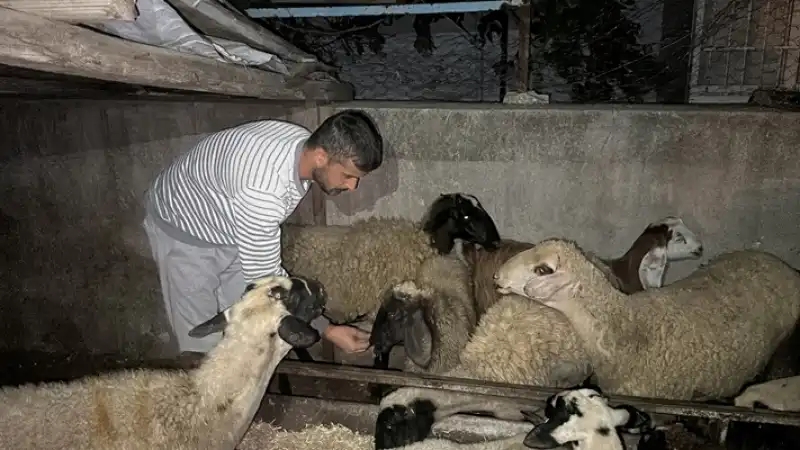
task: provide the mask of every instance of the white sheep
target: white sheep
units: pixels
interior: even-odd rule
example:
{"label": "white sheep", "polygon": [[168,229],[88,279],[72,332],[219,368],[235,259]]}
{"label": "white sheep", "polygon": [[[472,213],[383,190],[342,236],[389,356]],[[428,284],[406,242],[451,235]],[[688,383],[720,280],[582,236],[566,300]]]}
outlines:
{"label": "white sheep", "polygon": [[457,238],[491,248],[499,241],[499,235],[492,219],[475,197],[464,194],[442,194],[431,206],[421,222],[395,218],[367,218],[348,226],[316,226],[284,225],[282,229],[282,257],[284,266],[290,274],[310,277],[321,281],[330,296],[325,315],[336,323],[347,323],[363,319],[368,322],[373,321],[386,292],[392,287],[406,280],[414,280],[421,264],[432,257],[450,253]]}
{"label": "white sheep", "polygon": [[[430,345],[421,352],[419,342],[454,342],[458,336],[467,339],[460,354],[453,353],[453,345],[448,346],[447,352],[433,351],[445,355],[452,363],[447,366],[450,370],[431,372],[453,377],[516,384],[565,388],[579,384],[592,374],[589,358],[568,320],[561,312],[519,295],[501,295],[480,318],[477,327],[464,327],[461,312],[462,306],[446,297],[437,299],[432,292],[420,292],[408,284],[395,287],[393,294],[380,311],[373,327],[372,339],[377,359],[386,360],[392,346],[404,341],[406,356],[406,370],[431,352]],[[662,285],[667,262],[696,257],[702,254],[702,242],[679,218],[668,217],[648,225],[623,257],[607,261],[594,257],[592,261],[616,288],[623,289],[624,285],[633,292],[642,291],[642,285],[633,286],[640,278],[650,289]],[[382,401],[382,405],[404,404],[416,398],[430,399],[440,410],[440,415],[479,410],[492,413],[496,417],[508,420],[522,420],[517,407],[506,407],[507,403],[459,393],[429,389],[406,387],[397,390]],[[489,289],[478,289],[478,284],[485,285],[494,278],[484,271],[495,263],[498,269],[504,261],[525,249],[507,243],[496,250],[479,253],[486,256],[473,275],[476,295]],[[444,305],[434,321],[419,304],[446,305],[456,303],[451,311]],[[491,259],[498,254],[502,259]]]}
{"label": "white sheep", "polygon": [[[440,374],[449,377],[482,380],[514,384],[567,388],[579,384],[588,378],[592,372],[588,357],[579,338],[561,312],[519,295],[512,294],[503,296],[484,315],[460,355],[458,366]],[[437,420],[456,413],[475,412],[485,412],[504,420],[520,420],[524,419],[516,405],[500,400],[495,400],[463,393],[415,387],[403,387],[382,397],[380,404],[382,408],[408,404],[416,399],[427,399],[437,407]]]}
{"label": "white sheep", "polygon": [[[625,254],[614,259],[600,258],[593,252],[586,252],[586,257],[604,273],[614,288],[626,294],[632,294],[640,291],[662,287],[668,264],[674,262],[702,257],[703,245],[699,237],[689,229],[680,217],[668,216],[649,224],[637,238]],[[495,285],[494,280],[497,271],[514,256],[535,246],[531,244],[517,244],[506,252],[507,256],[500,260],[496,260],[493,266],[482,270],[481,276],[482,292],[476,291],[476,297],[487,297],[510,293],[523,294],[522,287],[511,281],[524,279],[529,268],[522,264],[511,266],[506,265],[505,271],[509,274],[507,285],[499,288]],[[518,270],[522,273],[518,277],[512,270]]]}
{"label": "white sheep", "polygon": [[568,445],[575,450],[624,450],[623,442],[617,430],[638,433],[649,428],[651,420],[647,414],[627,405],[612,406],[608,404],[608,399],[596,390],[587,388],[579,388],[562,391],[550,397],[547,401],[545,412],[546,421],[539,424],[524,439],[524,446],[537,449],[551,449]]}
{"label": "white sheep", "polygon": [[[754,250],[743,250],[719,255],[691,275],[668,286],[627,296],[612,288],[605,277],[574,242],[562,239],[548,239],[511,259],[498,271],[496,281],[499,287],[522,286],[523,295],[563,312],[584,344],[599,385],[607,392],[625,395],[685,400],[718,399],[735,395],[745,383],[761,371],[780,342],[790,334],[800,316],[800,274],[774,255]],[[528,274],[524,274],[519,267],[527,267]]]}
{"label": "white sheep", "polygon": [[734,406],[754,408],[758,406],[762,406],[773,410],[789,412],[796,412],[800,411],[800,376],[795,376],[777,379],[749,386],[740,394],[734,400]]}
{"label": "white sheep", "polygon": [[[702,240],[678,217],[668,216],[648,225],[624,254],[616,258],[600,258],[590,253],[594,263],[607,275],[614,286],[626,294],[661,287],[669,263],[689,259],[696,259],[702,256],[703,250]],[[500,298],[501,293],[497,291],[493,278],[496,271],[509,259],[519,253],[532,247],[536,244],[511,240],[502,240],[496,249],[488,250],[466,242],[457,248],[457,253],[471,268],[474,286],[474,295],[480,316]]]}
{"label": "white sheep", "polygon": [[321,314],[324,306],[324,292],[318,283],[298,278],[266,277],[248,286],[242,300],[192,330],[189,334],[201,336],[224,330],[224,337],[197,368],[190,371],[145,369],[113,372],[71,381],[3,388],[0,392],[0,434],[3,448],[51,450],[101,449],[138,450],[233,450],[251,423],[276,366],[293,346],[305,348],[319,341],[319,335],[307,323]]}

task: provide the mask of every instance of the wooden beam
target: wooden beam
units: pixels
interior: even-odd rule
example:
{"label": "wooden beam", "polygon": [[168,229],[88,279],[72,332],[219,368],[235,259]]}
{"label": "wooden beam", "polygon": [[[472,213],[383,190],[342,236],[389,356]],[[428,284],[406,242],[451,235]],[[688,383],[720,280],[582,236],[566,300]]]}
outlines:
{"label": "wooden beam", "polygon": [[352,101],[352,87],[342,83],[326,81],[308,81],[288,88],[282,75],[257,69],[222,62],[209,58],[124,40],[66,23],[54,21],[28,13],[0,7],[0,64],[30,69],[144,86],[278,100]]}
{"label": "wooden beam", "polygon": [[[563,389],[501,383],[398,371],[382,370],[352,366],[337,366],[326,364],[284,360],[278,366],[275,373],[318,378],[346,380],[356,382],[438,389],[522,401],[540,405],[551,395]],[[791,413],[765,410],[757,412],[749,409],[731,406],[712,405],[703,403],[650,398],[610,395],[609,399],[615,404],[627,404],[655,414],[690,416],[725,420],[800,426],[800,413]]]}
{"label": "wooden beam", "polygon": [[529,66],[530,52],[530,41],[531,37],[530,33],[531,23],[531,5],[529,3],[517,8],[519,18],[518,27],[519,38],[518,43],[518,58],[516,66],[516,79],[518,92],[527,92],[529,89],[529,78],[530,70]]}
{"label": "wooden beam", "polygon": [[75,23],[86,23],[99,22],[107,20],[116,20],[133,21],[137,18],[136,0],[0,0],[0,6],[41,16],[53,20],[57,20]]}

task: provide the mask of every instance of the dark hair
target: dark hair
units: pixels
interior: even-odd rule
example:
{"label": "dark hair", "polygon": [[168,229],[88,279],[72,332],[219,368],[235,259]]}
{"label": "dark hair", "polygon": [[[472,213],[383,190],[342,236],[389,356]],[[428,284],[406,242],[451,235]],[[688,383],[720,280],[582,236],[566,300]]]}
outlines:
{"label": "dark hair", "polygon": [[360,171],[368,173],[376,169],[381,165],[383,158],[383,139],[377,127],[371,118],[363,111],[348,109],[335,114],[327,118],[311,135],[305,144],[309,148],[320,147],[326,151],[332,159],[339,161],[352,160],[354,164]]}

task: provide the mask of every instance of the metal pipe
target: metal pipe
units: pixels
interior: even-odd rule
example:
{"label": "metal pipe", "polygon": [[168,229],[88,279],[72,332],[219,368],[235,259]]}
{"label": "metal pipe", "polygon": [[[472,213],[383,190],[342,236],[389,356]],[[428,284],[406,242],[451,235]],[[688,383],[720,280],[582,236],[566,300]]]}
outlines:
{"label": "metal pipe", "polygon": [[465,13],[498,10],[504,5],[517,6],[523,5],[523,0],[494,0],[487,1],[411,4],[389,5],[347,6],[299,7],[248,8],[244,11],[250,18],[287,18],[320,17],[375,16],[388,15]]}
{"label": "metal pipe", "polygon": [[[349,366],[283,360],[276,369],[275,373],[316,378],[344,380],[363,383],[377,383],[408,387],[428,388],[495,397],[502,397],[521,402],[531,402],[542,404],[549,395],[564,390],[549,387],[527,386],[460,378]],[[654,414],[678,415],[747,422],[780,424],[800,427],[800,413],[766,410],[758,411],[732,406],[714,405],[695,402],[614,395],[608,395],[613,404],[624,403]]]}

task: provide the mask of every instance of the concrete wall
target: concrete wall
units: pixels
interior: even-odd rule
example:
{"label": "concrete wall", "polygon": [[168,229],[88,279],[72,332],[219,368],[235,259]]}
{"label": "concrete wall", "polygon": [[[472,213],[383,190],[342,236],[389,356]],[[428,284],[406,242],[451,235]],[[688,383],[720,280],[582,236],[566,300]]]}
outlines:
{"label": "concrete wall", "polygon": [[[440,192],[463,191],[475,194],[494,217],[502,236],[533,241],[556,235],[571,237],[587,248],[609,256],[621,255],[649,223],[669,214],[679,215],[704,239],[707,257],[726,250],[755,245],[773,252],[800,268],[800,159],[795,155],[800,145],[800,113],[704,107],[595,107],[561,106],[491,108],[478,105],[439,104],[435,105],[358,103],[375,117],[397,160],[364,179],[358,191],[326,202],[328,224],[345,224],[364,216],[397,214],[418,219],[427,206]],[[685,262],[674,266],[667,276],[668,282],[693,270],[699,263]]]}
{"label": "concrete wall", "polygon": [[[383,167],[363,180],[358,192],[326,200],[326,218],[329,224],[345,224],[370,215],[418,218],[440,192],[465,191],[478,196],[496,220],[503,236],[533,241],[557,234],[575,239],[584,247],[609,256],[622,254],[648,223],[669,214],[679,215],[704,239],[708,257],[729,249],[760,245],[800,267],[798,219],[800,208],[800,161],[793,155],[800,144],[800,114],[756,110],[689,107],[525,107],[452,104],[357,103],[338,106],[364,108],[377,119],[391,152]],[[128,228],[140,234],[141,195],[155,174],[171,159],[209,132],[250,120],[271,117],[289,118],[312,128],[331,111],[253,102],[63,102],[0,103],[0,131],[4,150],[0,178],[0,219],[6,225],[1,247],[6,273],[0,306],[0,349],[18,348],[66,351],[122,352],[133,356],[164,351],[165,326],[154,265],[147,255],[146,241],[127,242]],[[686,274],[699,263],[682,263],[669,273],[669,281]],[[309,197],[294,218],[309,223]]]}
{"label": "concrete wall", "polygon": [[[310,127],[317,126],[319,112],[316,108],[251,101],[85,101],[3,101],[0,105],[0,134],[3,140],[0,175],[0,219],[4,226],[0,247],[5,262],[0,311],[0,350],[16,349],[77,352],[120,352],[131,357],[169,352],[168,341],[156,270],[140,225],[142,217],[141,196],[155,175],[167,162],[212,131],[264,117],[288,119]],[[302,221],[311,217],[307,201],[294,217]],[[131,235],[135,241],[140,251],[131,251]]]}

